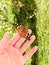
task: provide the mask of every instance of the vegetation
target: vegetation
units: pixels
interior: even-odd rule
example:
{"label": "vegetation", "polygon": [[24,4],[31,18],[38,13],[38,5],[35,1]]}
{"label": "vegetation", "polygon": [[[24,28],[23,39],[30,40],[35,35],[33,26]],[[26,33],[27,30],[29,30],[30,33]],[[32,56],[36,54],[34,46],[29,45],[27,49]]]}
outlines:
{"label": "vegetation", "polygon": [[[16,30],[12,27],[12,23],[16,23],[21,24],[27,27],[28,29],[29,27],[32,31],[32,35],[33,33],[36,37],[36,40],[35,41],[26,51],[27,54],[27,51],[31,49],[34,45],[37,45],[38,47],[38,51],[30,58],[29,59],[26,63],[25,65],[49,65],[49,0],[0,0],[0,40],[2,38],[4,33],[8,31],[12,37],[17,31],[18,30]],[[14,33],[13,31],[14,29]]]}

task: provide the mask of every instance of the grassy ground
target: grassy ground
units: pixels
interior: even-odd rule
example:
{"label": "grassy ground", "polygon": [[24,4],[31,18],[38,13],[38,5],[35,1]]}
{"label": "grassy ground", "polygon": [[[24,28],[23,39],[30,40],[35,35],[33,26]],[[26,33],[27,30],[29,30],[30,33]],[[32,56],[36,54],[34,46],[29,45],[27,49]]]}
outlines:
{"label": "grassy ground", "polygon": [[15,22],[14,21],[14,15],[12,11],[12,8],[11,3],[12,5],[11,0],[0,0],[0,40],[2,38],[4,33],[7,32],[9,32],[12,36],[14,32],[15,33],[14,31],[13,33],[14,28],[13,30],[11,23]]}
{"label": "grassy ground", "polygon": [[21,1],[17,0],[0,0],[0,40],[2,38],[4,33],[8,31],[12,37],[12,35],[13,35],[17,32],[14,28],[13,29],[11,24],[14,23],[18,23],[24,25],[32,30],[34,32],[31,34],[35,34],[36,38],[35,42],[30,46],[26,52],[31,49],[34,45],[38,45],[38,52],[31,57],[26,63],[25,65],[49,65],[49,0],[19,0]]}

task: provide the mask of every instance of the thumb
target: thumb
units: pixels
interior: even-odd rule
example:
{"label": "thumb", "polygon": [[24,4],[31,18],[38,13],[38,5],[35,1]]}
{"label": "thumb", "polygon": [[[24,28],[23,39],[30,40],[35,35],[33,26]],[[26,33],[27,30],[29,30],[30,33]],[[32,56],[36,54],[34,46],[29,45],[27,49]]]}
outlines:
{"label": "thumb", "polygon": [[9,33],[7,31],[4,35],[3,39],[0,41],[0,51],[5,48],[9,40]]}

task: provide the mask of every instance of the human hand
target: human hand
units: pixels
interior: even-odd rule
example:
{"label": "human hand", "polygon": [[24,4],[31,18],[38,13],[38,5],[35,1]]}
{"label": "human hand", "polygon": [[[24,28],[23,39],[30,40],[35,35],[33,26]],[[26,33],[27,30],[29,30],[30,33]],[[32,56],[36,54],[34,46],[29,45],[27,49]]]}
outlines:
{"label": "human hand", "polygon": [[[29,42],[28,39],[22,47],[20,47],[25,40],[25,38],[20,37],[18,33],[11,39],[9,39],[9,34],[7,33],[5,33],[3,38],[0,42],[0,65],[24,65],[28,58],[30,57],[37,51],[38,47],[36,46],[33,47],[29,52],[24,55],[23,56],[24,51],[28,48],[28,45],[29,47],[34,40],[35,40],[35,36],[33,35],[31,36]],[[30,35],[31,34],[31,30],[29,30]]]}

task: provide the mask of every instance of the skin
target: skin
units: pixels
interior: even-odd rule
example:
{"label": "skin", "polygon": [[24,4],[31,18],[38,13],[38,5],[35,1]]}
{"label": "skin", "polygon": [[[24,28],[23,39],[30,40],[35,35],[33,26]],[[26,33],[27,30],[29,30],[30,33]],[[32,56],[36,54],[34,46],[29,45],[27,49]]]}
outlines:
{"label": "skin", "polygon": [[[24,45],[20,48],[21,44],[25,41],[25,38],[19,37],[21,36],[17,33],[11,40],[9,37],[9,33],[7,31],[4,35],[3,39],[0,41],[0,65],[24,65],[28,58],[32,56],[37,50],[39,48],[36,46],[34,46],[29,52],[24,55],[23,56],[24,51],[28,48],[28,45],[29,47],[34,40],[35,40],[35,36],[33,35],[31,36],[29,41],[27,40]],[[29,31],[29,34],[31,34],[31,30],[27,30]]]}

